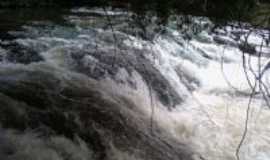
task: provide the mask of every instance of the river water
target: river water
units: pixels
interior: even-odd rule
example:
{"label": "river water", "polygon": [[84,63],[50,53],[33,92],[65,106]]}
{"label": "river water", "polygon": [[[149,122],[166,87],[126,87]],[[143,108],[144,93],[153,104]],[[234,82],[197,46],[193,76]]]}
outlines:
{"label": "river water", "polygon": [[[135,21],[132,12],[97,8],[76,8],[69,10],[42,10],[31,13],[31,11],[2,11],[0,30],[0,125],[0,159],[15,160],[67,160],[105,159],[126,160],[136,159],[151,160],[193,159],[218,160],[236,160],[236,151],[244,133],[247,121],[247,133],[238,153],[241,160],[270,160],[270,111],[268,105],[268,88],[270,84],[268,77],[270,46],[264,39],[270,31],[250,27],[240,27],[234,23],[211,30],[214,24],[208,18],[187,16],[191,23],[185,24],[179,29],[178,22],[183,16],[171,16],[167,25],[160,26],[155,24],[156,19],[150,12],[147,20]],[[241,47],[247,41],[250,47]],[[249,53],[243,54],[243,50]],[[255,76],[260,77],[258,81]]]}

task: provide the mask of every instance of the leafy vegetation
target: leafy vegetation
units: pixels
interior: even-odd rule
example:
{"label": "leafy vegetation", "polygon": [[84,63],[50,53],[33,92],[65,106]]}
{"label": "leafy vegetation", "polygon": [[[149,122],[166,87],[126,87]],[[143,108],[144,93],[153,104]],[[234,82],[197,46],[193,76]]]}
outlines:
{"label": "leafy vegetation", "polygon": [[92,1],[84,0],[0,0],[0,7],[8,7],[12,8],[27,7],[49,7],[67,7],[84,5],[91,6],[101,6],[122,7],[126,7],[131,10],[139,14],[144,15],[144,12],[150,10],[155,12],[157,16],[161,18],[161,22],[165,22],[170,14],[175,13],[180,13],[196,15],[211,17],[211,18],[223,21],[234,20],[254,22],[254,24],[258,25],[269,26],[269,16],[267,21],[267,15],[269,15],[270,7],[269,3],[265,0],[218,0],[220,1],[212,0],[148,0],[90,0]]}

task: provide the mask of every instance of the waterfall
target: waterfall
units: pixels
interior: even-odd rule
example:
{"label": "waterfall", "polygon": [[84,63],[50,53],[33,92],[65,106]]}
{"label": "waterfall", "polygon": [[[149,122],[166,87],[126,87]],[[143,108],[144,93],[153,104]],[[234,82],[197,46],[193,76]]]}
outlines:
{"label": "waterfall", "polygon": [[[126,21],[132,14],[121,10],[105,12],[101,9],[74,8],[68,14],[62,15],[65,20],[65,24],[43,21],[34,21],[23,26],[21,30],[14,30],[9,32],[14,38],[0,40],[0,125],[0,159],[18,160],[22,159],[83,160],[89,159],[138,160],[193,160],[205,159],[210,160],[227,160],[236,159],[235,153],[244,132],[246,117],[246,112],[252,89],[249,85],[255,83],[256,79],[253,74],[257,74],[261,68],[266,68],[262,80],[267,87],[269,84],[267,67],[270,47],[262,39],[262,35],[267,33],[263,30],[257,30],[249,36],[248,41],[256,52],[262,56],[246,54],[245,58],[251,70],[245,71],[243,67],[243,50],[241,46],[249,29],[242,29],[223,26],[225,30],[217,29],[212,33],[208,27],[214,25],[208,18],[200,17],[192,17],[192,25],[201,27],[199,33],[194,33],[189,26],[184,26],[181,31],[175,27],[176,23],[173,19],[168,26],[163,26],[164,33],[154,33],[155,24],[146,26],[146,31],[153,31],[148,33],[151,40],[140,36],[143,32],[141,28]],[[239,153],[241,159],[251,160],[255,159],[262,160],[270,159],[270,129],[268,123],[270,112],[262,94],[256,92],[252,100],[249,116],[248,131]],[[113,26],[108,25],[108,16]],[[256,91],[260,89],[257,85]]]}

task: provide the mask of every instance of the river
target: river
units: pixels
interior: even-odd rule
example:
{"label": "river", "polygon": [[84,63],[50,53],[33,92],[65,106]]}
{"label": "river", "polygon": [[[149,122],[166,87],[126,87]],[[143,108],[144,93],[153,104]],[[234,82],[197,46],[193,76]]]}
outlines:
{"label": "river", "polygon": [[[214,23],[206,17],[172,15],[166,25],[159,25],[155,16],[151,13],[144,19],[135,18],[136,14],[118,9],[90,8],[83,7],[70,9],[42,9],[37,11],[25,10],[0,10],[0,100],[0,159],[11,160],[99,160],[103,159],[117,160],[234,160],[239,156],[241,160],[270,160],[270,111],[268,105],[269,95],[268,90],[270,83],[268,76],[270,45],[264,38],[268,36],[269,31],[244,24],[244,27],[232,22],[225,26],[213,29]],[[183,23],[179,29],[179,20],[188,19],[191,23]]]}

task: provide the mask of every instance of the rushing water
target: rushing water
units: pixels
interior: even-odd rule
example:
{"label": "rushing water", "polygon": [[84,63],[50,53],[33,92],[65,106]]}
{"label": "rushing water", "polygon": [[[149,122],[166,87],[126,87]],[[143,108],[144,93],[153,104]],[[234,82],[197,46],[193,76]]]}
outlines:
{"label": "rushing water", "polygon": [[[163,160],[182,159],[229,160],[236,159],[235,152],[244,132],[246,116],[251,90],[249,82],[254,85],[255,79],[253,74],[258,74],[264,67],[265,71],[261,77],[266,87],[270,85],[267,68],[270,49],[269,45],[261,38],[269,32],[262,30],[256,30],[251,27],[247,29],[226,26],[213,32],[209,28],[214,24],[206,18],[196,17],[189,17],[192,21],[191,25],[177,29],[176,19],[182,16],[171,18],[168,25],[163,27],[163,32],[154,32],[157,26],[151,23],[142,28],[131,20],[132,13],[120,11],[105,11],[101,9],[91,9],[81,8],[66,11],[56,17],[51,16],[28,18],[31,20],[21,22],[9,23],[1,28],[8,28],[8,32],[1,31],[0,50],[0,120],[2,127],[0,131],[0,159],[17,160],[25,159],[52,160],[61,160],[112,159],[119,160],[142,159],[158,159]],[[242,160],[265,160],[270,159],[270,128],[269,124],[270,116],[270,111],[262,95],[258,92],[251,100],[247,135],[239,153]],[[251,29],[253,31],[246,41],[255,46],[251,49],[255,55],[245,54],[246,64],[250,68],[246,71],[243,67],[243,55],[240,49],[245,37]],[[190,28],[198,26],[196,33]],[[257,86],[256,91],[261,88]]]}

